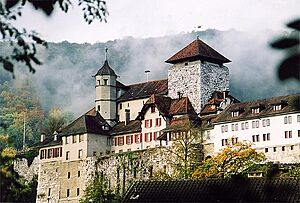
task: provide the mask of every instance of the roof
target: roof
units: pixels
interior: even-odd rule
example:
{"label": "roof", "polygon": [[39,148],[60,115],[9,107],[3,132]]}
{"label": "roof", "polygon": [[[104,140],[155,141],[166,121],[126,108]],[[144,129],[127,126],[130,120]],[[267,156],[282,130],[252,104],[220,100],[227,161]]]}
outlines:
{"label": "roof", "polygon": [[109,65],[107,60],[106,59],[103,65],[98,71],[95,75],[95,76],[98,75],[108,75],[117,76],[114,71]]}
{"label": "roof", "polygon": [[[229,98],[231,102],[236,103],[240,102],[240,101],[231,95],[229,95],[229,91],[222,92],[218,91],[214,91],[211,97],[201,110],[200,115],[216,114],[217,113],[219,109],[220,103],[224,101],[225,98]],[[224,99],[224,95],[225,93],[225,97]]]}
{"label": "roof", "polygon": [[[108,125],[104,118],[98,113],[97,112],[95,116],[85,114],[81,116],[74,121],[70,124],[64,128],[63,128],[61,133],[60,134],[61,136],[77,134],[86,133],[90,133],[103,134],[103,135],[107,134],[107,130],[103,130],[103,126]],[[91,113],[91,111],[90,111],[86,113]]]}
{"label": "roof", "polygon": [[48,136],[41,142],[36,143],[29,148],[34,149],[38,149],[44,147],[49,147],[53,146],[62,145],[62,141],[61,136],[58,135],[57,138],[57,140],[54,140],[54,136],[52,135],[50,136]]}
{"label": "roof", "polygon": [[[300,112],[300,94],[291,94],[293,95],[282,96],[269,98],[246,102],[240,103],[235,103],[231,104],[221,113],[219,115],[215,120],[215,123],[221,122],[236,121],[249,119],[253,119],[271,116],[289,113],[296,112]],[[251,109],[255,107],[260,107],[258,106],[262,107],[259,113],[255,114],[253,114]],[[275,111],[273,110],[273,106],[277,104],[281,104],[282,102],[282,109],[280,110]],[[240,111],[239,116],[235,117],[232,117],[232,112],[234,111]]]}
{"label": "roof", "polygon": [[158,181],[141,181],[133,183],[127,191],[122,201],[123,202],[300,202],[300,178],[251,178],[247,179],[235,177],[237,178],[225,179],[212,179],[190,180]]}
{"label": "roof", "polygon": [[195,40],[184,48],[171,57],[165,62],[169,63],[174,64],[179,62],[186,61],[202,60],[220,64],[231,62],[231,61],[216,51],[211,47],[199,39]]}
{"label": "roof", "polygon": [[159,95],[155,95],[153,94],[147,101],[144,105],[139,116],[143,116],[146,112],[149,107],[155,105],[156,107],[159,111],[161,115],[166,116],[181,115],[185,114],[196,115],[196,113],[191,103],[188,98],[189,97],[185,97],[174,99],[172,99],[169,97]]}
{"label": "roof", "polygon": [[128,88],[128,90],[121,96],[116,100],[118,101],[127,101],[129,100],[140,99],[149,97],[153,94],[160,95],[166,95],[168,91],[168,79],[162,79],[164,80],[147,81],[149,82],[140,83],[127,86]]}
{"label": "roof", "polygon": [[118,135],[132,133],[141,132],[141,122],[138,120],[132,120],[134,121],[130,121],[126,126],[125,123],[126,122],[121,122],[117,123],[112,129],[111,128],[110,135]]}

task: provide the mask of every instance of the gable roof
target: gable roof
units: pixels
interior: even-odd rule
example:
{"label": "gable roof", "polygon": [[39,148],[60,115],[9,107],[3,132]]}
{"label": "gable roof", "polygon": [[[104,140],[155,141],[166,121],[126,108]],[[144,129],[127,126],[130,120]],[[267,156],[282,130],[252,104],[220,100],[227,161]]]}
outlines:
{"label": "gable roof", "polygon": [[185,97],[174,99],[172,99],[169,97],[159,95],[155,95],[153,94],[147,101],[144,105],[138,117],[144,116],[144,115],[148,109],[149,108],[154,105],[157,108],[161,115],[165,116],[182,115],[184,114],[197,115],[191,103],[188,98],[189,97]]}
{"label": "gable roof", "polygon": [[165,62],[173,64],[184,61],[188,61],[201,60],[207,61],[215,63],[220,64],[231,62],[231,61],[219,53],[211,47],[199,39],[197,39],[182,49],[174,55],[167,60]]}
{"label": "gable roof", "polygon": [[237,178],[232,178],[230,179],[212,179],[190,180],[158,181],[140,181],[132,184],[127,191],[122,201],[123,202],[300,202],[300,178],[253,178],[249,179]]}
{"label": "gable roof", "polygon": [[[108,132],[107,130],[103,130],[103,126],[108,125],[104,118],[98,113],[95,114],[97,115],[91,115],[85,114],[81,116],[74,121],[70,124],[64,128],[63,128],[61,133],[59,134],[62,136],[77,134],[86,133],[93,133],[106,135]],[[87,112],[90,113],[91,113],[91,111]]]}
{"label": "gable roof", "polygon": [[147,81],[149,82],[140,83],[127,86],[128,90],[121,96],[117,99],[118,102],[132,100],[136,99],[140,99],[149,97],[153,94],[160,95],[166,95],[168,91],[168,79],[162,79],[164,80]]}
{"label": "gable roof", "polygon": [[110,132],[110,135],[117,135],[126,134],[130,133],[141,132],[141,122],[138,120],[132,120],[134,121],[130,121],[126,126],[125,123],[126,122],[120,122],[118,123],[114,126],[113,127]]}
{"label": "gable roof", "polygon": [[109,65],[107,60],[106,59],[103,65],[98,71],[95,75],[95,76],[100,75],[106,75],[117,76],[114,71]]}
{"label": "gable roof", "polygon": [[[300,92],[299,94],[295,94],[284,96],[274,97],[270,98],[251,101],[247,102],[230,104],[226,109],[222,111],[215,120],[215,123],[222,122],[236,121],[249,119],[253,119],[271,116],[289,113],[296,112],[300,112]],[[282,109],[280,110],[275,111],[273,110],[273,106],[277,104],[282,104]],[[253,114],[251,108],[262,107],[259,113],[255,114]],[[235,117],[232,117],[232,112],[234,111],[240,111],[239,116]]]}

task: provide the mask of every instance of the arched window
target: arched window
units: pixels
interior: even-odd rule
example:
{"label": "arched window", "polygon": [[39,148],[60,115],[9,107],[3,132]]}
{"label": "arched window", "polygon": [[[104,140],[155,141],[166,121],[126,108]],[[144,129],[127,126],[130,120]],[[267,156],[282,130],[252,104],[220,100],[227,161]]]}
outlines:
{"label": "arched window", "polygon": [[104,83],[104,85],[108,85],[108,79],[103,79]]}

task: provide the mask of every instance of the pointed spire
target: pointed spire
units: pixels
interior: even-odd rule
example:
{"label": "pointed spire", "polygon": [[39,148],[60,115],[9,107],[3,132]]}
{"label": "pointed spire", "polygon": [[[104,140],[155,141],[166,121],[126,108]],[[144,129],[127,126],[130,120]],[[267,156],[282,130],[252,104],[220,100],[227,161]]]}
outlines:
{"label": "pointed spire", "polygon": [[107,56],[108,48],[106,46],[105,51],[105,61],[107,61]]}
{"label": "pointed spire", "polygon": [[109,65],[107,59],[107,55],[108,49],[106,46],[105,51],[105,60],[103,65],[98,71],[95,76],[98,75],[108,75],[117,76],[114,71]]}

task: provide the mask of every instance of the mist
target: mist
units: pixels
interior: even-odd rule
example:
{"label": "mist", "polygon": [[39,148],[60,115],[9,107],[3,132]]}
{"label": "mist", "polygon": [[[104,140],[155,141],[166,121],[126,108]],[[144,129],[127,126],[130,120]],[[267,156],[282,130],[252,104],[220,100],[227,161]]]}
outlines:
{"label": "mist", "polygon": [[105,46],[108,48],[108,60],[110,65],[115,71],[118,76],[118,80],[127,85],[146,81],[145,70],[150,70],[149,80],[154,80],[167,78],[167,71],[171,64],[166,64],[164,61],[191,42],[196,39],[197,36],[220,53],[231,60],[231,63],[225,64],[230,69],[230,86],[231,94],[242,101],[252,100],[256,99],[289,94],[299,92],[300,84],[295,81],[282,82],[278,80],[277,71],[277,66],[284,57],[283,53],[270,48],[269,43],[277,37],[289,34],[288,32],[266,31],[257,33],[243,32],[232,30],[225,31],[211,30],[206,31],[185,33],[163,37],[140,39],[129,37],[108,42],[91,44],[87,43],[81,44],[64,42],[58,43],[49,43],[49,49],[40,48],[40,58],[44,64],[36,67],[36,73],[32,75],[24,68],[18,68],[16,75],[17,79],[27,77],[31,79],[35,85],[38,96],[45,111],[54,107],[58,107],[65,111],[73,112],[76,117],[93,107],[95,98],[95,82],[93,77],[102,65],[104,61]]}

